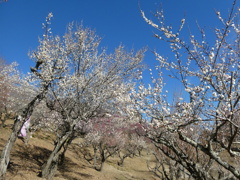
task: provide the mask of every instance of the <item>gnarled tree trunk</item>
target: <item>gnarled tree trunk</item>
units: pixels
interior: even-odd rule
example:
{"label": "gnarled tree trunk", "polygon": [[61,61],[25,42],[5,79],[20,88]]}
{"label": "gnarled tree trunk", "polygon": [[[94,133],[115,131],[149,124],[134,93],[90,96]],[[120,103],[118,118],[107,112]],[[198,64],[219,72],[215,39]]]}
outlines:
{"label": "gnarled tree trunk", "polygon": [[21,117],[20,115],[16,116],[14,126],[11,134],[2,152],[0,162],[0,179],[4,179],[5,177],[6,172],[10,159],[10,154],[13,146],[22,127],[26,120],[26,118],[31,116],[34,109],[38,104],[44,97],[47,92],[49,85],[48,83],[44,88],[42,92],[35,97],[27,106],[22,112],[22,113]]}
{"label": "gnarled tree trunk", "polygon": [[54,176],[56,172],[59,162],[60,158],[61,150],[62,149],[64,145],[71,136],[71,134],[72,133],[68,132],[67,133],[57,140],[57,142],[54,149],[50,155],[46,163],[42,166],[42,170],[40,176],[47,179],[52,179]]}
{"label": "gnarled tree trunk", "polygon": [[23,126],[24,122],[21,116],[17,116],[15,120],[15,121],[14,125],[13,130],[4,148],[1,155],[0,166],[0,179],[5,179],[5,175],[10,159],[10,153],[13,146],[16,140],[22,126]]}

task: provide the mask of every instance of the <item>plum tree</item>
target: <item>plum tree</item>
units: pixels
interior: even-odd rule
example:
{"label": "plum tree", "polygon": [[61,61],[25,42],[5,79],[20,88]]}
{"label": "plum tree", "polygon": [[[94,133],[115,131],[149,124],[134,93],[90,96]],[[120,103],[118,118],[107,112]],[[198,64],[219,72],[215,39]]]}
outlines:
{"label": "plum tree", "polygon": [[[136,107],[143,115],[146,120],[151,120],[151,125],[146,130],[146,135],[161,152],[165,158],[158,158],[161,166],[167,173],[162,173],[162,178],[167,179],[176,179],[178,173],[171,173],[169,169],[173,163],[183,174],[190,179],[240,179],[240,170],[238,165],[240,159],[239,152],[235,146],[235,142],[239,142],[239,104],[240,96],[239,87],[240,83],[239,78],[240,67],[239,60],[239,8],[236,7],[236,0],[234,0],[228,16],[225,20],[222,16],[220,12],[215,12],[222,25],[222,28],[215,28],[215,43],[207,42],[207,36],[204,29],[200,27],[200,37],[190,34],[189,41],[181,35],[184,29],[185,19],[181,19],[179,28],[175,31],[173,27],[166,24],[163,10],[158,11],[156,15],[158,22],[157,24],[148,18],[143,11],[141,11],[143,19],[156,30],[154,36],[169,46],[173,54],[172,58],[166,58],[154,50],[154,53],[159,64],[156,68],[158,76],[152,77],[152,83],[146,88],[142,83],[133,94],[136,99]],[[182,96],[175,99],[173,104],[171,98],[170,89],[166,90],[168,83],[177,83],[183,91]],[[171,80],[165,81],[167,75],[171,76]]]}

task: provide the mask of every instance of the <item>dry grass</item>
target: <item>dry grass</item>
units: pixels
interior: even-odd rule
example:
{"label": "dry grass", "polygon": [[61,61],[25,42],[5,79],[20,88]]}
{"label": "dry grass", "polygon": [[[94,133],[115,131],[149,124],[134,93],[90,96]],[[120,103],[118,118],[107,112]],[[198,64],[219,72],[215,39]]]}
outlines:
{"label": "dry grass", "polygon": [[[105,164],[101,173],[93,169],[91,165],[85,160],[76,145],[77,145],[79,140],[75,140],[68,150],[66,154],[66,159],[63,165],[59,168],[57,173],[54,178],[54,180],[87,180],[85,179],[94,180],[153,180],[157,179],[153,174],[149,172],[147,168],[146,161],[152,159],[151,155],[148,155],[145,153],[140,157],[129,158],[125,160],[125,163],[123,167],[119,167],[117,164],[118,159],[115,157],[110,158]],[[12,151],[10,164],[6,176],[6,180],[37,180],[42,178],[38,177],[38,174],[42,165],[47,159],[53,147],[51,136],[45,133],[39,132],[34,135],[29,141],[27,145],[22,142],[22,140],[18,139],[15,144]],[[8,124],[6,128],[0,130],[0,152],[5,144],[11,132],[11,128],[12,122],[8,120]]]}

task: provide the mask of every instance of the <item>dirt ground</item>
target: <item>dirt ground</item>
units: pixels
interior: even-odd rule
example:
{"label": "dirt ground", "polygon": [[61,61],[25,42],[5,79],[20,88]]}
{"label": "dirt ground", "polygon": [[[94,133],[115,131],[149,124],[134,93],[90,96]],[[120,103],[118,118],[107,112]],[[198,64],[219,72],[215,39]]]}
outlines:
{"label": "dirt ground", "polygon": [[[117,157],[110,158],[104,165],[103,170],[99,172],[93,169],[91,164],[90,164],[84,159],[82,154],[79,149],[78,145],[80,140],[75,140],[69,148],[66,154],[66,158],[64,163],[58,170],[53,180],[110,180],[156,180],[157,178],[148,170],[146,161],[152,161],[152,156],[145,153],[141,156],[126,159],[123,167],[119,167],[117,164]],[[50,135],[45,133],[40,132],[33,134],[33,137],[29,141],[26,145],[21,139],[17,139],[11,154],[11,158],[8,170],[6,176],[6,180],[38,180],[43,178],[38,177],[41,167],[48,157],[50,153],[53,148],[53,142]],[[0,152],[1,152],[10,134],[11,130],[11,123],[6,127],[0,130]]]}

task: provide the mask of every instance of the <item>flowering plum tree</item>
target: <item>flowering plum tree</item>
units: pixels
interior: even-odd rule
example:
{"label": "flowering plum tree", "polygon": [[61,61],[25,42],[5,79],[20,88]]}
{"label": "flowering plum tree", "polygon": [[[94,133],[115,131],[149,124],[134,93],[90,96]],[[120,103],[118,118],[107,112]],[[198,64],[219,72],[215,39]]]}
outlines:
{"label": "flowering plum tree", "polygon": [[[119,166],[123,166],[124,160],[128,157],[133,156],[138,154],[146,147],[146,143],[143,136],[139,136],[137,132],[141,128],[141,124],[137,123],[134,121],[129,121],[127,116],[104,114],[104,116],[91,119],[89,123],[88,131],[84,139],[84,144],[87,148],[90,144],[93,147],[94,157],[86,158],[89,162],[93,161],[93,165],[96,170],[101,171],[106,160],[111,156],[118,154],[120,160],[118,163]],[[86,156],[88,152],[82,152]]]}
{"label": "flowering plum tree", "polygon": [[[44,98],[48,92],[49,88],[54,81],[57,81],[62,78],[66,63],[61,57],[55,59],[51,59],[45,56],[40,56],[36,53],[33,53],[32,58],[34,58],[36,62],[36,66],[33,68],[31,68],[31,72],[27,78],[23,79],[26,81],[18,81],[18,82],[23,83],[18,86],[14,86],[20,93],[24,89],[20,86],[24,85],[32,88],[28,89],[35,93],[28,93],[29,99],[27,99],[26,104],[23,104],[17,114],[12,132],[3,150],[2,150],[0,166],[0,178],[4,179],[6,171],[10,158],[10,153],[13,145],[18,135],[21,128],[27,119],[31,116],[35,109]],[[38,51],[47,54],[49,49],[46,47],[53,47],[53,45],[59,46],[53,42],[57,42],[57,39],[52,38],[51,40],[47,38],[49,33],[46,33],[44,38],[40,41],[41,47],[39,47]],[[49,25],[52,14],[50,13],[46,19],[46,26]],[[9,76],[11,80],[14,77]],[[13,82],[17,82],[15,78]],[[10,72],[12,73],[16,71]],[[15,77],[18,78],[20,76]]]}
{"label": "flowering plum tree", "polygon": [[[169,169],[173,163],[174,165],[180,167],[175,169],[180,169],[183,174],[190,179],[240,179],[240,171],[239,166],[240,156],[239,152],[235,146],[235,142],[239,142],[239,128],[240,124],[239,119],[240,82],[239,77],[240,68],[239,53],[239,26],[238,24],[239,10],[236,6],[236,0],[234,0],[228,16],[225,20],[219,11],[215,12],[223,27],[221,28],[215,28],[215,43],[206,42],[207,36],[204,29],[200,28],[200,37],[195,36],[191,33],[188,41],[180,35],[184,29],[185,18],[181,20],[180,26],[175,33],[172,27],[165,24],[164,14],[162,10],[156,13],[158,24],[146,17],[144,12],[141,11],[144,20],[157,31],[154,36],[169,45],[176,60],[170,60],[160,55],[157,51],[153,51],[159,64],[156,68],[159,77],[152,77],[153,82],[146,88],[142,83],[133,94],[136,99],[136,108],[143,114],[143,118],[151,121],[151,125],[146,129],[148,137],[166,158],[157,158],[166,171],[162,174],[164,179],[177,179],[177,173],[171,173]],[[184,89],[181,97],[176,98],[173,104],[171,102],[171,97],[166,89],[165,83],[172,83],[173,82],[177,84]],[[171,78],[171,81],[165,82],[164,79],[168,74]]]}
{"label": "flowering plum tree", "polygon": [[30,83],[27,76],[25,76],[18,71],[17,66],[18,66],[16,62],[14,62],[9,65],[2,63],[0,69],[0,80],[1,96],[1,100],[0,111],[7,115],[7,114],[12,113],[16,113],[22,109],[29,102],[36,92],[35,93],[36,89],[33,84]]}
{"label": "flowering plum tree", "polygon": [[1,58],[0,59],[0,87],[1,91],[0,92],[1,92],[0,103],[0,114],[1,124],[2,122],[1,127],[3,127],[6,120],[8,116],[9,115],[8,110],[6,107],[6,103],[8,98],[8,83],[6,81],[7,75],[5,71],[3,70],[6,69],[6,65],[7,66],[5,61]]}
{"label": "flowering plum tree", "polygon": [[[36,89],[34,85],[29,81],[28,77],[21,74],[17,69],[17,65],[14,61],[11,65],[2,64],[0,71],[0,77],[1,99],[1,110],[2,126],[4,126],[5,120],[9,118],[13,114],[23,114],[23,116],[27,116],[27,112],[23,113],[23,109],[28,110],[25,108],[32,99],[36,94]],[[21,121],[22,118],[19,116],[15,117],[15,121],[13,131],[5,147],[2,152],[0,168],[0,178],[4,177],[8,163],[9,163],[10,153],[12,146],[16,139],[19,131],[24,121]]]}
{"label": "flowering plum tree", "polygon": [[[123,143],[119,144],[120,148],[119,147],[118,155],[120,159],[118,162],[119,167],[124,165],[124,160],[129,157],[133,157],[138,155],[140,156],[143,149],[147,149],[148,147],[148,145],[145,138],[143,136],[139,136],[136,132],[132,131],[129,131],[128,130],[128,134],[125,130],[124,135],[125,135],[122,140],[123,140]],[[129,133],[129,132],[133,132],[131,133]]]}
{"label": "flowering plum tree", "polygon": [[85,138],[85,142],[86,144],[90,144],[93,148],[94,153],[93,158],[93,165],[96,170],[101,171],[103,167],[104,164],[109,157],[115,155],[119,150],[121,146],[124,142],[124,134],[122,130],[126,124],[124,121],[126,119],[118,115],[114,115],[106,114],[101,118],[97,118],[91,119],[90,123],[91,125],[87,134]]}
{"label": "flowering plum tree", "polygon": [[[142,67],[141,62],[143,57],[144,49],[135,53],[134,51],[127,52],[122,45],[115,49],[114,53],[108,54],[106,49],[100,49],[99,45],[101,40],[91,29],[81,26],[74,26],[74,24],[70,24],[66,33],[62,38],[58,36],[49,35],[44,35],[44,40],[40,41],[40,45],[37,50],[31,55],[36,61],[36,67],[31,69],[35,74],[40,76],[46,81],[51,83],[47,86],[48,90],[42,104],[42,114],[43,118],[40,123],[51,128],[56,134],[55,146],[47,161],[42,168],[41,176],[45,178],[52,178],[59,162],[60,157],[64,157],[64,153],[73,139],[81,134],[85,134],[83,126],[91,119],[99,117],[104,113],[121,114],[128,117],[132,116],[133,106],[129,93],[134,87],[134,80],[137,76],[139,71]],[[47,34],[51,32],[47,24],[45,28]],[[42,71],[40,75],[38,69]],[[51,68],[57,68],[53,71]],[[60,153],[63,148],[63,154]],[[61,62],[59,65],[56,61]]]}

